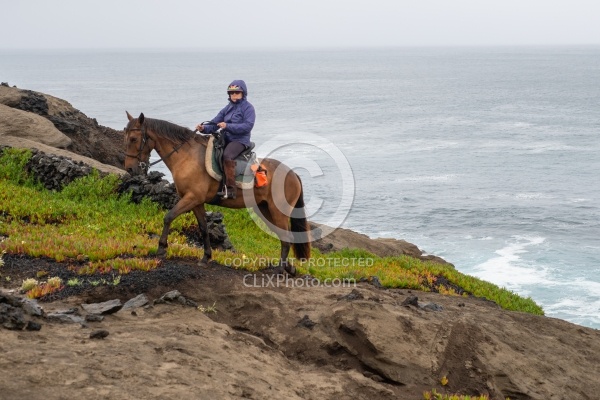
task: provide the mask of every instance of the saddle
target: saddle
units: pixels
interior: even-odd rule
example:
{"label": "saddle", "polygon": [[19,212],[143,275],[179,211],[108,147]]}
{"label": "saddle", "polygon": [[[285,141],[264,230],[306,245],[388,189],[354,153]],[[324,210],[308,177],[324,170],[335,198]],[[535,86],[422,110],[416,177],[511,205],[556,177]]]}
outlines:
{"label": "saddle", "polygon": [[[235,159],[236,163],[236,186],[242,189],[250,189],[255,186],[255,173],[260,173],[264,174],[265,171],[258,161],[256,155],[253,151],[255,144],[251,141],[251,145],[246,149]],[[205,163],[207,171],[211,177],[219,181],[223,180],[223,173],[222,156],[225,146],[224,138],[212,136],[209,140],[207,147]],[[263,186],[257,184],[256,186]]]}

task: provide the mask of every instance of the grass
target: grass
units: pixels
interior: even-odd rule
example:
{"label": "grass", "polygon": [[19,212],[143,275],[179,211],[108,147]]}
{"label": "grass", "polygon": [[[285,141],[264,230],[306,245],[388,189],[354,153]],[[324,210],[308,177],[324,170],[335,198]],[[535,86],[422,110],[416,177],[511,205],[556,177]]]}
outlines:
{"label": "grass", "polygon": [[[101,178],[97,172],[74,181],[59,192],[46,190],[24,171],[31,154],[28,150],[6,149],[0,157],[0,235],[7,238],[0,243],[0,252],[50,258],[69,265],[83,275],[96,273],[124,275],[134,270],[148,271],[160,266],[161,261],[155,257],[165,212],[156,204],[146,200],[139,204],[133,204],[127,196],[118,196],[115,191],[120,179],[113,174]],[[462,288],[467,293],[494,301],[505,309],[543,315],[543,310],[534,301],[492,284],[461,273],[451,266],[419,260],[406,256],[380,258],[361,249],[350,249],[324,254],[313,248],[313,258],[304,262],[293,260],[299,274],[310,274],[319,280],[332,279],[358,280],[377,277],[384,287],[405,288],[428,291],[433,288],[449,295],[458,295],[452,285]],[[280,245],[278,240],[264,232],[257,224],[256,217],[246,210],[234,210],[208,206],[208,211],[222,211],[230,239],[237,251],[213,251],[213,259],[220,263],[245,270],[256,271],[266,266],[265,260],[275,260],[279,257]],[[196,224],[193,214],[187,213],[174,221],[169,237],[168,258],[189,258],[200,259],[203,255],[202,249],[189,244],[182,230]],[[451,286],[441,286],[436,282],[442,278],[450,282]]]}

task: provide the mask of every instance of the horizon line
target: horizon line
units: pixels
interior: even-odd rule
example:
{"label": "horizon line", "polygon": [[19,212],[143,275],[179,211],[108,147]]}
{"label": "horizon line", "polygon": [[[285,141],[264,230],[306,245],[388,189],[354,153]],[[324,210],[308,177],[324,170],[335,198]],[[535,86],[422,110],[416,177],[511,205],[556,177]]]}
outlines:
{"label": "horizon line", "polygon": [[470,44],[422,45],[369,45],[357,46],[344,45],[308,46],[266,46],[244,47],[229,47],[225,48],[216,46],[198,47],[183,46],[163,47],[159,46],[153,47],[43,47],[27,47],[23,48],[9,47],[0,47],[0,51],[200,51],[221,52],[225,53],[234,51],[241,52],[264,51],[317,51],[340,50],[372,50],[395,49],[424,49],[461,48],[465,49],[470,48],[564,48],[569,47],[573,48],[590,47],[600,47],[600,43],[545,44],[535,44]]}

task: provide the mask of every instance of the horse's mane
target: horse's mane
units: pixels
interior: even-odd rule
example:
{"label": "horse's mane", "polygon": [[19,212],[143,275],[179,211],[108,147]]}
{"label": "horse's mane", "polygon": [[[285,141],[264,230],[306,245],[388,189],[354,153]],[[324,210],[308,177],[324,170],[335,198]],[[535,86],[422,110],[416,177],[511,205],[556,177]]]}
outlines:
{"label": "horse's mane", "polygon": [[159,136],[165,138],[174,142],[178,144],[186,141],[190,139],[196,137],[195,132],[189,129],[167,121],[156,119],[149,118],[145,118],[144,123],[147,127],[149,129]]}

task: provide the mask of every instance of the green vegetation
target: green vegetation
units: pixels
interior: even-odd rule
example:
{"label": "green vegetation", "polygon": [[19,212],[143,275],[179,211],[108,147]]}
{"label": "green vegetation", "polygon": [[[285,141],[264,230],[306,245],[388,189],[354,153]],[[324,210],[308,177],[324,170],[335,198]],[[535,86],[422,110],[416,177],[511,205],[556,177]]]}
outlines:
{"label": "green vegetation", "polygon": [[[473,396],[441,393],[438,393],[436,389],[432,389],[431,391],[427,391],[423,393],[424,400],[489,400],[489,397],[486,395]],[[444,387],[448,385],[449,381],[447,377],[443,376],[440,381],[440,384]],[[508,397],[506,400],[510,400]]]}
{"label": "green vegetation", "polygon": [[[24,166],[31,155],[27,150],[6,149],[0,157],[0,236],[7,236],[0,244],[0,250],[13,254],[25,254],[35,257],[47,257],[67,264],[68,268],[84,275],[99,273],[123,275],[135,270],[148,271],[161,266],[161,260],[154,257],[158,244],[157,236],[161,233],[165,211],[148,200],[138,204],[131,203],[127,196],[118,196],[115,191],[119,181],[113,174],[102,178],[96,173],[74,181],[60,192],[48,191],[26,174]],[[467,293],[494,301],[504,308],[542,315],[543,311],[534,301],[457,271],[451,266],[422,261],[406,256],[381,258],[358,248],[323,254],[313,248],[313,258],[304,262],[293,260],[299,274],[309,274],[321,280],[330,279],[354,280],[378,278],[384,286],[428,291],[433,289],[449,295],[458,295],[452,287],[460,287]],[[280,249],[279,241],[261,230],[255,221],[256,217],[246,210],[233,210],[208,206],[208,210],[222,211],[229,236],[237,252],[213,251],[213,258],[217,262],[237,268],[255,271],[267,266],[266,260],[277,260]],[[168,258],[203,258],[203,249],[189,245],[182,229],[197,224],[191,212],[174,221],[169,237]],[[451,285],[441,285],[436,282],[442,278]],[[54,291],[64,286],[46,285]],[[113,279],[113,284],[118,284],[119,280]],[[67,285],[77,284],[70,281]]]}
{"label": "green vegetation", "polygon": [[425,392],[423,396],[424,400],[489,400],[489,397],[486,395],[475,396],[463,395],[456,395],[442,394],[438,393],[435,389],[429,392]]}
{"label": "green vegetation", "polygon": [[76,278],[72,278],[67,281],[67,286],[71,287],[80,286],[82,283],[80,279]]}
{"label": "green vegetation", "polygon": [[62,290],[64,287],[62,283],[62,279],[59,277],[52,277],[47,280],[47,282],[38,283],[35,279],[28,279],[23,282],[21,289],[26,292],[27,297],[32,298],[38,298]]}
{"label": "green vegetation", "polygon": [[32,278],[28,278],[22,282],[21,289],[21,290],[25,292],[30,290],[37,286],[39,283],[36,279]]}
{"label": "green vegetation", "polygon": [[[486,395],[479,395],[471,396],[467,395],[447,394],[438,393],[435,388],[430,391],[423,392],[423,399],[426,400],[489,400],[489,397]],[[442,382],[443,387],[448,383],[446,379],[446,383]],[[506,400],[511,400],[507,396]]]}

